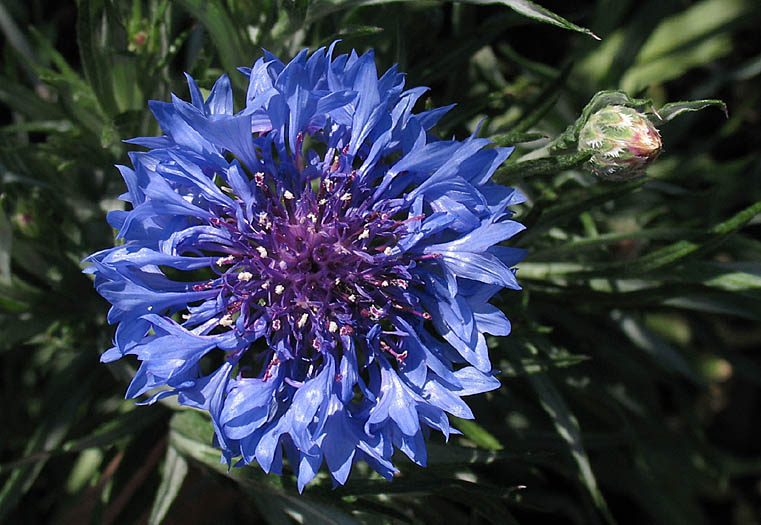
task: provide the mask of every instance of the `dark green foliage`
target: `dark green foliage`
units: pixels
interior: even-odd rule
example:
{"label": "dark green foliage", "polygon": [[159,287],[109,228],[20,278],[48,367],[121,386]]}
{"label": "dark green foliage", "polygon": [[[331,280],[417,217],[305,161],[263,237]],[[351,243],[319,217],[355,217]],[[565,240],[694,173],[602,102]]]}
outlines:
{"label": "dark green foliage", "polygon": [[[761,413],[761,223],[761,132],[759,126],[761,47],[756,43],[761,10],[754,0],[546,3],[557,15],[531,2],[506,0],[461,2],[360,0],[142,1],[81,0],[75,5],[45,7],[39,2],[1,3],[2,57],[0,64],[0,357],[3,424],[0,430],[0,521],[10,523],[186,523],[190,522],[345,523],[563,523],[753,524],[760,514],[761,446],[754,425]],[[146,105],[148,99],[168,100],[171,91],[187,99],[182,72],[187,70],[206,89],[222,71],[233,77],[241,100],[244,80],[233,68],[252,65],[263,47],[286,59],[302,47],[323,45],[343,37],[339,50],[375,48],[380,70],[398,62],[410,85],[429,85],[429,105],[458,104],[439,126],[440,137],[471,134],[486,116],[478,134],[518,148],[494,178],[518,187],[530,197],[517,216],[528,227],[513,244],[530,251],[517,273],[525,291],[504,295],[503,308],[513,322],[513,335],[488,342],[504,387],[469,400],[477,419],[452,421],[464,436],[430,440],[428,467],[422,470],[399,456],[402,474],[390,484],[357,464],[347,485],[333,491],[325,474],[299,496],[290,470],[281,478],[252,467],[228,471],[211,444],[212,429],[204,415],[171,404],[141,408],[121,399],[135,362],[100,365],[97,356],[110,345],[107,307],[82,271],[81,258],[114,242],[104,214],[120,206],[123,183],[113,165],[127,162],[125,138],[159,133]],[[575,151],[581,113],[596,93],[624,101],[651,113],[663,136],[664,151],[643,178],[621,183],[602,181],[580,170],[590,154]],[[715,106],[725,101],[729,117]]]}

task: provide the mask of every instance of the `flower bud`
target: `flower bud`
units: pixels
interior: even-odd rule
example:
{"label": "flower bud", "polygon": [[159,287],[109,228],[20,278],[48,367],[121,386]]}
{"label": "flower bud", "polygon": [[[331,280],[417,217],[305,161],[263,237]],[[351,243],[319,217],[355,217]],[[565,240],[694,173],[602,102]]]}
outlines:
{"label": "flower bud", "polygon": [[591,151],[595,153],[585,166],[598,177],[610,180],[627,180],[643,174],[646,166],[658,156],[662,147],[661,137],[656,127],[649,121],[645,115],[629,107],[618,105],[613,105],[602,108],[592,115],[580,131],[578,151]]}

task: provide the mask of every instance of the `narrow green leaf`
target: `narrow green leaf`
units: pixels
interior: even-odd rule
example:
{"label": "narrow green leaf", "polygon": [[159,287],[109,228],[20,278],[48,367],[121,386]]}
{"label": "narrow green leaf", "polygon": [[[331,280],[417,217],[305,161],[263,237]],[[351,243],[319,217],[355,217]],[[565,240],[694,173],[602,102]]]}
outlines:
{"label": "narrow green leaf", "polygon": [[97,28],[106,26],[103,22],[103,13],[100,8],[103,3],[96,0],[77,0],[77,38],[82,64],[86,77],[96,96],[98,105],[106,115],[112,116],[117,112],[112,80],[109,71],[109,60],[105,53],[107,48],[96,40],[100,34]]}
{"label": "narrow green leaf", "polygon": [[464,436],[472,441],[477,445],[486,449],[494,451],[498,451],[504,448],[497,438],[495,437],[475,421],[452,417],[452,422],[455,427],[462,432]]}
{"label": "narrow green leaf", "polygon": [[18,123],[4,126],[0,129],[0,133],[7,134],[22,132],[23,133],[32,133],[36,132],[41,133],[64,133],[70,131],[72,128],[71,122],[67,120],[44,120],[42,121],[31,121]]}
{"label": "narrow green leaf", "polygon": [[0,102],[2,102],[15,113],[26,116],[30,119],[35,120],[57,119],[63,117],[63,113],[59,105],[43,99],[38,96],[34,91],[23,86],[4,76],[0,76]]}
{"label": "narrow green leaf", "polygon": [[185,410],[175,413],[172,417],[170,423],[170,445],[175,446],[178,451],[199,461],[213,465],[215,469],[219,468],[220,451],[211,447],[214,430],[210,420],[202,414],[195,411]]}
{"label": "narrow green leaf", "polygon": [[518,521],[508,510],[502,500],[505,496],[522,487],[506,487],[503,494],[494,494],[500,489],[494,488],[486,489],[483,482],[474,483],[462,481],[462,482],[444,487],[441,492],[447,498],[458,502],[470,508],[472,513],[482,516],[490,523],[502,525],[518,525]]}
{"label": "narrow green leaf", "polygon": [[157,491],[148,521],[149,525],[159,525],[163,520],[170,508],[172,503],[179,493],[188,470],[188,466],[187,462],[177,451],[173,446],[168,446],[164,463],[161,482]]}
{"label": "narrow green leaf", "polygon": [[[649,253],[631,261],[582,266],[571,263],[533,263],[533,271],[531,264],[522,266],[527,267],[539,278],[548,278],[551,274],[557,277],[564,273],[569,278],[573,273],[578,278],[601,277],[632,276],[650,273],[677,262],[696,252],[712,249],[724,240],[730,234],[735,232],[761,212],[761,201],[758,201],[725,221],[715,225],[707,232],[692,240],[681,240]],[[585,203],[611,197],[607,192],[578,203],[550,209],[542,216],[540,221],[525,235],[521,237],[519,244],[530,238],[530,234],[537,234],[551,227],[560,217],[586,210]],[[633,181],[617,186],[621,190],[626,191],[645,181]],[[545,277],[538,277],[541,273]]]}
{"label": "narrow green leaf", "polygon": [[314,501],[297,495],[294,496],[288,495],[273,494],[266,497],[272,501],[273,505],[267,508],[278,507],[281,513],[295,520],[299,523],[321,525],[359,525],[359,522],[337,508]]}
{"label": "narrow green leaf", "polygon": [[572,456],[577,465],[579,478],[589,493],[596,507],[605,518],[608,523],[612,524],[616,523],[608,508],[606,503],[599,489],[586,452],[582,443],[581,434],[578,422],[567,406],[560,393],[546,374],[533,374],[528,376],[530,382],[539,397],[541,405],[551,418],[557,431],[569,447]]}
{"label": "narrow green leaf", "polygon": [[657,239],[674,240],[697,235],[701,232],[698,230],[675,228],[654,228],[649,229],[629,232],[604,234],[591,238],[575,239],[569,242],[553,246],[549,248],[531,253],[528,258],[531,261],[540,261],[544,259],[557,260],[562,256],[586,249],[595,248],[626,240],[639,239]]}
{"label": "narrow green leaf", "polygon": [[[87,402],[89,392],[96,376],[83,374],[82,369],[90,365],[90,356],[83,353],[82,357],[73,362],[56,376],[56,381],[48,389],[47,401],[52,407],[55,403],[56,409],[47,412],[45,418],[30,437],[24,454],[30,456],[36,452],[54,449],[60,444],[76,421],[82,405]],[[13,469],[0,490],[0,523],[14,509],[20,499],[33,485],[49,457],[43,453],[39,460],[19,466]]]}
{"label": "narrow green leaf", "polygon": [[516,134],[525,132],[542,119],[554,106],[557,101],[559,94],[560,82],[553,82],[550,86],[541,93],[535,104],[525,116],[510,128],[509,134]]}
{"label": "narrow green leaf", "polygon": [[480,4],[501,4],[509,7],[518,13],[529,18],[545,23],[551,24],[555,26],[585,34],[597,40],[602,40],[589,29],[584,28],[572,23],[547,9],[528,0],[464,0],[465,3]]}
{"label": "narrow green leaf", "polygon": [[521,178],[534,175],[558,173],[562,171],[579,168],[592,157],[593,152],[579,152],[567,155],[549,157],[507,164],[500,168],[493,176],[493,180],[500,184],[510,184],[516,177]]}
{"label": "narrow green leaf", "polygon": [[[503,144],[509,144],[508,140],[518,138],[543,118],[554,106],[560,94],[562,88],[571,70],[571,62],[563,68],[532,102],[526,111],[525,115],[513,125],[509,129],[508,133],[500,136],[495,142],[500,142]],[[529,139],[532,140],[543,137],[542,135]]]}
{"label": "narrow green leaf", "polygon": [[[13,238],[12,233],[11,226],[1,206],[0,208],[0,283],[7,285],[11,285],[11,271],[10,267],[11,259],[12,242]],[[0,205],[3,203],[0,197]]]}
{"label": "narrow green leaf", "polygon": [[92,482],[100,477],[99,467],[101,467],[104,457],[104,453],[99,449],[88,449],[81,452],[76,459],[67,479],[65,486],[66,491],[71,494],[75,494],[79,492]]}
{"label": "narrow green leaf", "polygon": [[109,446],[125,436],[132,435],[152,424],[165,415],[165,412],[159,409],[148,411],[141,410],[133,406],[129,411],[114,417],[101,425],[88,436],[74,440],[67,441],[60,449],[65,452],[83,450],[88,448]]}
{"label": "narrow green leaf", "polygon": [[340,39],[347,40],[381,33],[385,30],[382,27],[369,25],[348,25],[342,26],[339,31],[328,37],[323,39],[318,46],[328,46],[333,42]]}
{"label": "narrow green leaf", "polygon": [[[63,77],[73,85],[83,83],[80,73],[69,64],[66,59],[47,37],[34,27],[30,27],[30,32],[34,39],[34,43],[41,51],[44,56],[47,56]],[[41,70],[47,68],[37,68]]]}
{"label": "narrow green leaf", "polygon": [[120,138],[117,131],[112,123],[106,123],[103,127],[102,131],[100,135],[100,140],[101,146],[105,149],[110,147],[119,142]]}
{"label": "narrow green leaf", "polygon": [[761,212],[761,201],[758,201],[727,220],[712,227],[707,234],[693,241],[687,240],[679,241],[641,257],[635,261],[621,265],[626,269],[627,274],[631,275],[650,272],[679,260],[702,248],[707,248],[715,246],[730,234],[737,230]]}
{"label": "narrow green leaf", "polygon": [[535,456],[530,452],[520,453],[503,451],[501,444],[492,435],[493,445],[501,447],[497,449],[470,448],[456,445],[451,442],[447,444],[443,445],[432,442],[427,443],[427,450],[428,454],[427,465],[486,465],[498,462],[526,460],[529,456]]}
{"label": "narrow green leaf", "polygon": [[211,446],[214,430],[210,419],[202,413],[194,410],[183,410],[175,413],[170,420],[170,427],[169,444],[175,447],[179,453],[235,480],[243,485],[268,493],[275,492],[279,493],[283,491],[280,477],[274,474],[267,474],[258,468],[228,470],[227,465],[220,463],[221,450]]}
{"label": "narrow green leaf", "polygon": [[507,362],[501,365],[501,371],[503,376],[510,377],[514,377],[529,374],[534,374],[546,372],[554,368],[564,368],[576,365],[589,359],[587,355],[566,354],[550,357],[522,358],[520,366],[516,367]]}
{"label": "narrow green leaf", "polygon": [[629,195],[636,191],[648,181],[644,178],[621,183],[601,184],[588,188],[585,192],[574,199],[566,199],[567,203],[552,206],[538,212],[539,216],[535,223],[529,224],[529,228],[517,239],[516,246],[530,245],[532,239],[553,227],[563,223],[568,220],[578,217],[581,213],[586,212],[594,207],[626,195]]}
{"label": "narrow green leaf", "polygon": [[725,273],[707,278],[704,282],[706,285],[728,291],[745,291],[761,289],[761,265],[752,262],[746,263],[727,263],[713,262],[708,264],[718,269],[725,271]]}
{"label": "narrow green leaf", "polygon": [[0,3],[0,29],[4,35],[7,42],[21,55],[31,64],[37,61],[32,48],[24,35],[21,31],[4,5]]}
{"label": "narrow green leaf", "polygon": [[643,326],[629,315],[619,315],[617,322],[622,331],[632,342],[638,348],[642,350],[659,366],[667,370],[680,374],[699,385],[704,383],[703,379],[696,373],[681,354],[664,340]]}
{"label": "narrow green leaf", "polygon": [[21,466],[34,463],[53,456],[67,453],[81,451],[93,448],[101,448],[112,444],[126,436],[132,435],[153,423],[165,414],[160,410],[154,410],[147,414],[139,410],[134,409],[119,415],[101,425],[87,437],[67,441],[59,447],[47,448],[37,451],[30,455],[0,466],[0,472]]}
{"label": "narrow green leaf", "polygon": [[761,305],[758,300],[753,301],[749,301],[745,298],[736,294],[729,295],[722,293],[710,294],[712,293],[703,293],[669,297],[663,300],[663,304],[670,307],[712,313],[716,313],[726,315],[731,315],[755,321],[761,321]]}
{"label": "narrow green leaf", "polygon": [[730,35],[725,33],[731,23],[739,20],[751,10],[755,3],[742,0],[703,0],[661,21],[637,55],[635,65],[626,72],[621,80],[620,87],[627,91],[636,92],[646,87],[679,77],[691,68],[705,65],[732,52],[733,46]]}
{"label": "narrow green leaf", "polygon": [[268,495],[253,493],[251,495],[258,510],[266,522],[270,525],[293,525],[293,520],[284,510],[282,503],[278,498],[274,498]]}
{"label": "narrow green leaf", "polygon": [[538,77],[552,82],[558,78],[559,72],[556,68],[541,62],[530,59],[518,53],[506,43],[500,42],[496,47],[505,58],[512,62],[527,73],[531,73]]}
{"label": "narrow green leaf", "polygon": [[620,83],[621,87],[630,92],[637,92],[654,85],[678,78],[690,69],[707,65],[731,53],[732,49],[732,42],[729,35],[718,35],[713,38],[703,41],[696,45],[689,46],[677,53],[651,61],[643,61],[627,71]]}
{"label": "narrow green leaf", "polygon": [[548,139],[547,135],[543,133],[533,132],[527,132],[511,131],[503,134],[495,135],[488,138],[498,146],[509,146],[522,143],[530,142],[542,139]]}
{"label": "narrow green leaf", "polygon": [[[225,7],[225,3],[218,0],[179,0],[181,5],[208,30],[218,50],[220,58],[226,71],[233,72],[238,67],[253,62],[253,55],[249,56],[244,48],[244,44],[236,29],[240,25],[233,22]],[[235,83],[240,82],[241,75],[231,75],[231,80]]]}
{"label": "narrow green leaf", "polygon": [[[266,505],[265,509],[268,513],[275,509],[301,523],[324,525],[336,524],[345,525],[357,525],[356,521],[340,510],[331,506],[315,502],[307,497],[298,494],[292,495],[276,485],[280,481],[277,475],[265,475],[257,466],[229,471],[225,465],[219,463],[220,452],[209,445],[183,434],[181,430],[189,431],[190,435],[210,435],[211,425],[205,418],[187,417],[188,412],[176,414],[172,421],[173,429],[170,433],[170,445],[176,448],[179,453],[189,457],[214,470],[235,480],[248,492],[268,499],[272,504]],[[280,524],[282,520],[273,520],[272,524]],[[191,429],[194,420],[197,428]],[[278,481],[269,481],[276,477]]]}
{"label": "narrow green leaf", "polygon": [[685,112],[691,112],[698,111],[710,107],[717,107],[722,110],[724,114],[728,117],[728,114],[726,104],[720,100],[697,100],[693,101],[684,101],[669,103],[658,110],[657,115],[663,122],[668,121]]}
{"label": "narrow green leaf", "polygon": [[[236,481],[244,489],[251,494],[256,494],[269,500],[274,505],[267,505],[267,509],[279,508],[281,512],[301,523],[324,525],[334,524],[345,525],[356,525],[357,521],[352,518],[341,509],[332,505],[328,501],[318,502],[306,495],[293,494],[282,487],[282,478],[274,474],[269,475],[264,473],[256,465],[249,468],[228,470],[226,464],[220,464],[220,451],[210,446],[213,430],[210,420],[200,412],[185,410],[175,414],[170,423],[169,445],[176,448],[178,453],[191,458],[207,467]],[[272,520],[273,524],[283,523],[279,520]]]}

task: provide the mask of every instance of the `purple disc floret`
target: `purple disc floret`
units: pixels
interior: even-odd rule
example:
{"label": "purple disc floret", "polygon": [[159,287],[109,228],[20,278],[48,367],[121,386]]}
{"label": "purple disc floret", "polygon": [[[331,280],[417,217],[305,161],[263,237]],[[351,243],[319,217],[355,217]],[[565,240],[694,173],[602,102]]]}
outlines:
{"label": "purple disc floret", "polygon": [[397,471],[391,460],[396,447],[421,466],[426,462],[425,438],[432,427],[448,437],[452,432],[447,415],[474,417],[461,397],[499,388],[489,360],[484,334],[508,335],[511,324],[488,300],[502,288],[519,289],[512,270],[524,252],[498,244],[522,230],[507,207],[525,200],[518,191],[488,181],[512,149],[493,147],[487,139],[438,140],[427,132],[450,107],[412,113],[425,88],[404,89],[404,76],[392,68],[378,78],[372,53],[333,56],[333,46],[308,54],[306,49],[286,65],[267,52],[250,68],[240,68],[249,79],[245,108],[235,114],[230,81],[221,76],[205,100],[193,79],[188,76],[191,99],[149,103],[165,135],[130,140],[149,151],[129,153],[133,168],[118,166],[129,190],[122,197],[131,207],[107,216],[123,243],[88,257],[98,292],[112,304],[107,320],[117,325],[113,347],[101,356],[106,363],[134,354],[141,364],[126,394],[132,399],[151,393],[145,404],[175,394],[180,404],[209,412],[224,459],[232,466],[256,462],[267,472],[280,472],[284,450],[303,490],[325,462],[334,482],[344,484],[355,461],[363,460],[388,479]]}

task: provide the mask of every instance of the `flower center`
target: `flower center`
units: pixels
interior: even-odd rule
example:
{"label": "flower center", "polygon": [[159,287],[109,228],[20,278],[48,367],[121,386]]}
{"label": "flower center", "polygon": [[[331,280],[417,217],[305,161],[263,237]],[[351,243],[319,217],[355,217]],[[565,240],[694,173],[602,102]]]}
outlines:
{"label": "flower center", "polygon": [[255,177],[259,212],[251,217],[245,216],[245,206],[221,219],[211,219],[211,225],[226,231],[233,243],[223,249],[229,254],[215,261],[220,278],[197,287],[221,287],[226,310],[219,320],[219,326],[245,334],[249,332],[264,335],[270,347],[282,349],[292,355],[274,355],[280,361],[298,356],[303,358],[318,351],[339,348],[342,336],[350,336],[356,332],[368,334],[375,325],[381,326],[382,334],[376,345],[401,363],[406,355],[395,352],[392,334],[400,333],[394,317],[404,314],[413,314],[429,319],[428,314],[418,311],[417,299],[405,291],[415,279],[410,272],[417,262],[394,247],[411,222],[421,217],[398,221],[399,209],[372,209],[370,189],[360,187],[353,175],[329,174],[315,187],[308,183],[296,194],[288,190],[274,190],[260,172]]}

